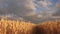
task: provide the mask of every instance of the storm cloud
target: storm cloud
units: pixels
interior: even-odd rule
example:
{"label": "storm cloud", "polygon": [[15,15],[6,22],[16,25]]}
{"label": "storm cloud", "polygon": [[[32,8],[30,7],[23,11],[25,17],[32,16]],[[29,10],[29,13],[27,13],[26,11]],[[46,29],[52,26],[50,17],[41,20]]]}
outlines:
{"label": "storm cloud", "polygon": [[55,6],[55,14],[54,12],[53,16],[60,16],[60,4],[58,3],[56,3]]}
{"label": "storm cloud", "polygon": [[[47,0],[0,0],[0,16],[3,16],[8,18],[8,17],[13,19],[21,19],[22,18],[23,20],[25,20],[25,21],[30,21],[35,23],[37,23],[37,22],[47,21],[47,20],[53,20],[54,19],[53,16],[60,16],[60,8],[59,8],[59,11],[58,8],[56,8],[56,5],[54,7],[49,7],[52,6],[54,4],[50,0],[47,1]],[[57,5],[57,7],[59,6],[60,7],[60,4]],[[37,10],[40,10],[39,12]],[[36,8],[39,8],[39,9]],[[34,2],[34,1],[36,1]],[[35,2],[36,2],[36,3]],[[56,8],[56,9],[55,8]],[[38,13],[37,13],[38,12]]]}
{"label": "storm cloud", "polygon": [[11,13],[16,14],[20,16],[29,16],[34,14],[35,12],[35,7],[33,1],[34,0],[0,0],[0,14],[4,14]]}

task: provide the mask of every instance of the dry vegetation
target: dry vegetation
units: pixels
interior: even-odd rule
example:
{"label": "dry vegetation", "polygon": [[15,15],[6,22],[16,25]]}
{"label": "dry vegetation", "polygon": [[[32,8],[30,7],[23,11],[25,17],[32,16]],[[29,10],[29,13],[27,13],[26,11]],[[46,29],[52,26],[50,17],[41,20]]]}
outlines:
{"label": "dry vegetation", "polygon": [[23,21],[14,21],[1,19],[0,22],[0,34],[32,34],[32,30],[34,29],[35,25],[36,24],[28,23],[30,22],[26,23]]}
{"label": "dry vegetation", "polygon": [[39,24],[35,24],[28,22],[20,21],[16,20],[18,21],[7,20],[1,19],[0,22],[0,34],[60,34],[60,21],[59,20],[57,21],[52,21],[44,22]]}
{"label": "dry vegetation", "polygon": [[42,23],[41,22],[38,26],[38,30],[39,32],[37,33],[44,34],[60,34],[60,21],[47,21],[49,22],[44,23],[46,22]]}

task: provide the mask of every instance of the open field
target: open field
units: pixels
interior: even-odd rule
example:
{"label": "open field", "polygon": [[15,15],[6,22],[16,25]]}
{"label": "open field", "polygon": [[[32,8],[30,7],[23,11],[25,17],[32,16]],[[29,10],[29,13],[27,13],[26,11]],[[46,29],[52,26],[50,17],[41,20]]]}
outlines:
{"label": "open field", "polygon": [[0,21],[0,34],[60,34],[60,21],[54,21],[56,22],[52,21],[45,22],[38,24],[34,24],[29,22],[19,21],[18,20],[16,21],[12,20],[14,21],[10,20],[6,20],[2,19]]}
{"label": "open field", "polygon": [[35,26],[35,24],[29,23],[30,22],[26,23],[22,21],[14,21],[1,19],[0,22],[0,34],[32,34],[32,31]]}
{"label": "open field", "polygon": [[40,34],[60,34],[60,21],[54,21],[56,22],[52,21],[47,21],[49,22],[45,22],[38,24],[37,28],[38,26],[38,30]]}

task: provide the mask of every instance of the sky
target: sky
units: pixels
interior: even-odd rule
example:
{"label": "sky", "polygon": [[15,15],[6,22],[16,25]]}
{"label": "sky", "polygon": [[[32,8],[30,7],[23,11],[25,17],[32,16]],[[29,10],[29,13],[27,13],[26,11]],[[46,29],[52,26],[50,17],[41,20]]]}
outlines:
{"label": "sky", "polygon": [[0,0],[0,17],[5,16],[3,17],[14,19],[19,19],[27,21],[30,21],[34,23],[45,22],[43,21],[53,20],[60,17],[60,0]]}

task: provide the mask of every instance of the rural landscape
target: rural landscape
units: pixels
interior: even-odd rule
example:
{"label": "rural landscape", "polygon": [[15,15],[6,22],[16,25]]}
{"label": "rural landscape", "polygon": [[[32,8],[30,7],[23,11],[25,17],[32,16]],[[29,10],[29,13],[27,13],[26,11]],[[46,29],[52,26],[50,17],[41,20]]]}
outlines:
{"label": "rural landscape", "polygon": [[0,34],[60,34],[60,0],[0,0]]}
{"label": "rural landscape", "polygon": [[15,21],[13,20],[14,21],[5,19],[2,18],[0,21],[0,34],[60,34],[60,20],[53,21],[43,22],[38,24],[30,23],[32,22],[27,22],[16,20]]}

